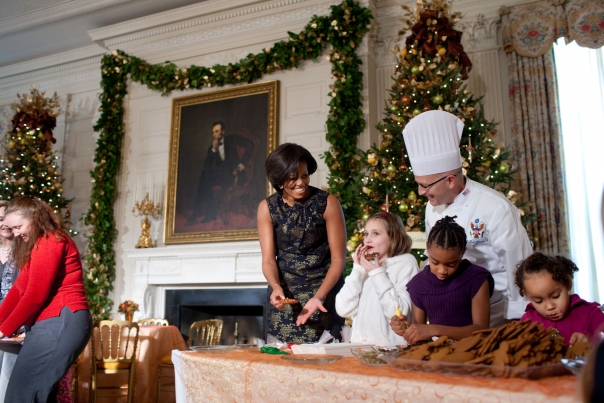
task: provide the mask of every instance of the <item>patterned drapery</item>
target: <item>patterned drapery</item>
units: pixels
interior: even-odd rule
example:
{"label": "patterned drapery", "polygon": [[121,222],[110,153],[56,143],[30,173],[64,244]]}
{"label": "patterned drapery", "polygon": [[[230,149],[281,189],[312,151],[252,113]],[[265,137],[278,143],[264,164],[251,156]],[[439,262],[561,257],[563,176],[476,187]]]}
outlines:
{"label": "patterned drapery", "polygon": [[568,44],[574,40],[582,47],[597,48],[604,44],[604,0],[543,0],[537,2],[509,7],[503,6],[500,11],[502,18],[502,37],[504,49],[508,53],[514,51],[522,56],[531,57],[539,57],[550,51],[554,42],[561,37],[565,37]]}
{"label": "patterned drapery", "polygon": [[547,253],[569,255],[568,237],[562,163],[563,158],[559,128],[559,114],[552,47],[557,38],[564,37],[567,43],[576,41],[580,46],[598,48],[604,44],[604,0],[542,0],[537,2],[501,8],[503,47],[507,54],[510,103],[512,153],[518,168],[521,192],[534,203],[533,211],[537,213],[539,221],[531,224],[529,229],[536,242],[536,249]]}
{"label": "patterned drapery", "polygon": [[536,240],[536,249],[549,254],[568,254],[568,240],[565,209],[565,194],[562,173],[562,152],[559,131],[559,122],[556,84],[554,70],[553,54],[551,50],[540,57],[524,57],[513,52],[507,54],[513,159],[518,170],[521,193],[533,203],[531,210],[537,213],[539,220],[530,224],[529,231]]}

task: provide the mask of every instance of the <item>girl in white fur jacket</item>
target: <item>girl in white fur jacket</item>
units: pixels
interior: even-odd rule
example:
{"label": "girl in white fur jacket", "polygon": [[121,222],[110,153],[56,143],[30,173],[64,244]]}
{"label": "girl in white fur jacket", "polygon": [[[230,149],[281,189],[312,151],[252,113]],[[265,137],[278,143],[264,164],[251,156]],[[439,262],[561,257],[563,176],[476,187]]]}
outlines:
{"label": "girl in white fur jacket", "polygon": [[[373,344],[377,346],[385,346],[406,345],[404,338],[394,333],[390,326],[390,319],[396,313],[411,317],[412,304],[405,285],[419,272],[417,261],[410,253],[412,241],[405,231],[401,218],[391,213],[381,212],[370,217],[366,222],[364,234],[364,243],[357,248],[353,257],[354,263],[352,273],[345,279],[345,283],[336,297],[336,312],[343,317],[353,317],[351,342]],[[401,312],[397,313],[397,306]]]}

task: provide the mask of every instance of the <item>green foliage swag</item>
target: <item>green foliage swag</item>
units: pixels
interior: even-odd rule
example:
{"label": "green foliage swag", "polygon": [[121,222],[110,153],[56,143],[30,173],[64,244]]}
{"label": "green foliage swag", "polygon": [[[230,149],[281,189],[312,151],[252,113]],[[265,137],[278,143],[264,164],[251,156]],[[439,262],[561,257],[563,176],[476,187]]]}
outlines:
{"label": "green foliage swag", "polygon": [[182,69],[169,62],[154,65],[118,50],[102,58],[101,105],[101,116],[94,128],[100,135],[94,158],[96,165],[91,173],[93,184],[89,209],[84,222],[91,227],[88,248],[85,259],[87,267],[85,286],[94,320],[108,318],[114,301],[108,297],[115,279],[115,253],[113,247],[117,233],[115,225],[113,205],[117,194],[116,181],[120,168],[124,130],[124,113],[123,102],[126,95],[128,78],[166,95],[175,90],[197,89],[252,82],[274,72],[296,68],[305,60],[316,60],[331,45],[328,58],[331,62],[334,82],[331,86],[330,110],[326,124],[326,138],[332,146],[323,156],[330,170],[329,188],[342,202],[345,216],[359,216],[359,206],[345,202],[353,199],[350,188],[345,183],[358,169],[357,138],[365,126],[361,108],[362,72],[358,70],[362,62],[355,53],[369,27],[372,12],[351,0],[344,0],[341,4],[332,6],[329,16],[314,16],[300,33],[289,32],[288,40],[281,41],[257,54],[250,54],[237,62],[209,67],[192,66]]}

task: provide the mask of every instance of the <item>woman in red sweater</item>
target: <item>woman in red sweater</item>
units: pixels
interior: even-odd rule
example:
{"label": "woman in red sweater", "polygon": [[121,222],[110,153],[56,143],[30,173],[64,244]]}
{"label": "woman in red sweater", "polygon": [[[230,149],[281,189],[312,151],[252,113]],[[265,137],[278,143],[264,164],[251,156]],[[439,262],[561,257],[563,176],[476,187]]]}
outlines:
{"label": "woman in red sweater", "polygon": [[83,275],[80,255],[73,241],[61,228],[60,221],[47,204],[38,198],[23,196],[11,201],[5,212],[5,225],[11,228],[14,234],[13,251],[16,266],[20,268],[20,274],[0,307],[0,337],[11,336],[20,326],[25,325],[27,331],[24,343],[16,362],[7,388],[5,401],[13,403],[24,402],[45,402],[56,401],[56,389],[60,379],[74,362],[85,347],[90,337],[92,322],[83,284]]}

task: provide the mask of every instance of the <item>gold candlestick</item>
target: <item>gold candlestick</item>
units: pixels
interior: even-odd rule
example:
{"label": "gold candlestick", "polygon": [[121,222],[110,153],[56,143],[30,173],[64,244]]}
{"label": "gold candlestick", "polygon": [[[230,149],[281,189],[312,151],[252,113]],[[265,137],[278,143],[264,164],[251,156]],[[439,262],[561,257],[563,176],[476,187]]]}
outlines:
{"label": "gold candlestick", "polygon": [[151,225],[150,221],[147,217],[158,218],[160,215],[160,204],[153,203],[149,198],[149,194],[147,191],[145,198],[140,202],[135,202],[135,206],[132,211],[135,217],[142,216],[141,224],[142,232],[136,245],[135,248],[153,248],[154,246],[149,230]]}

